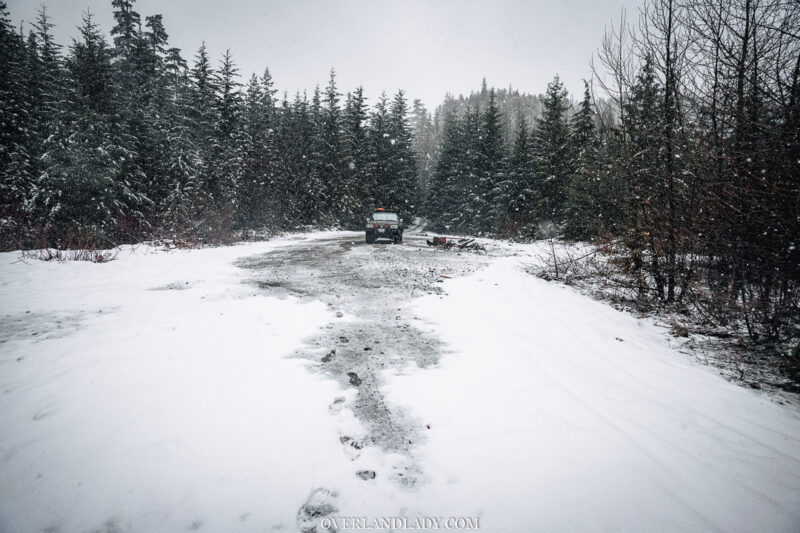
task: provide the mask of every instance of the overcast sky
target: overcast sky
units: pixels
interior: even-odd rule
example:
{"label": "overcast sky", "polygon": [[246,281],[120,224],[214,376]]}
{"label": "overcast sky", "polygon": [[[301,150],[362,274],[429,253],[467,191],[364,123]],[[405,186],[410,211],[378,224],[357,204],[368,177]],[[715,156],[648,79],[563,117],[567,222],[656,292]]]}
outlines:
{"label": "overcast sky", "polygon": [[[330,67],[335,67],[341,93],[362,84],[372,103],[382,90],[392,93],[402,87],[410,99],[419,98],[431,109],[440,103],[447,91],[455,95],[477,90],[484,75],[490,86],[513,87],[529,93],[542,93],[556,72],[561,76],[571,94],[582,91],[582,79],[590,77],[589,60],[599,45],[605,27],[618,18],[623,5],[628,10],[629,19],[635,19],[641,0],[484,0],[230,0],[218,2],[195,0],[139,0],[134,7],[143,16],[161,12],[172,45],[181,48],[189,63],[204,40],[213,59],[218,60],[225,49],[230,48],[244,78],[268,66],[279,90],[294,91],[326,84]],[[76,34],[82,12],[89,7],[106,33],[112,28],[111,0],[49,0],[46,5],[54,23],[57,40],[66,46]],[[35,0],[8,0],[13,23],[32,20],[40,4]]]}

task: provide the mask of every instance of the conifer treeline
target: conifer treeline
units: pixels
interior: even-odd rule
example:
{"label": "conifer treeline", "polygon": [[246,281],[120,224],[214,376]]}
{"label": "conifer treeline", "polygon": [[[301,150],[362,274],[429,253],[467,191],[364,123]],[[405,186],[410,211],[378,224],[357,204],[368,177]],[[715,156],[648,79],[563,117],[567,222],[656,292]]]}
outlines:
{"label": "conifer treeline", "polygon": [[[577,111],[572,109],[562,82],[557,76],[549,85],[544,96],[537,99],[518,94],[504,100],[506,112],[501,112],[493,90],[485,87],[464,105],[455,105],[449,101],[443,106],[440,148],[426,197],[426,211],[434,227],[476,234],[492,234],[511,237],[534,238],[557,234],[562,228],[572,237],[588,237],[588,232],[576,226],[578,214],[568,217],[574,199],[569,190],[596,157],[598,135],[588,85]],[[516,106],[516,116],[508,114]]]}
{"label": "conifer treeline", "polygon": [[160,15],[140,19],[131,0],[112,0],[115,22],[110,45],[87,14],[78,37],[65,52],[53,41],[50,23],[43,10],[28,36],[14,31],[4,3],[0,0],[0,215],[2,248],[100,240],[116,243],[163,235],[192,235],[206,238],[254,228],[336,225],[358,228],[361,217],[375,205],[398,207],[408,215],[425,214],[435,229],[518,238],[561,236],[572,239],[603,239],[617,249],[617,265],[641,301],[701,310],[711,326],[741,320],[754,340],[800,335],[800,36],[800,3],[780,0],[648,0],[635,27],[622,23],[602,41],[595,79],[601,92],[595,99],[588,89],[574,106],[557,77],[540,97],[486,88],[466,99],[449,99],[431,116],[418,101],[410,111],[402,92],[369,108],[360,88],[341,96],[332,73],[325,90],[278,100],[268,71],[239,88],[236,67],[229,52],[215,69],[202,46],[190,66],[169,43]]}
{"label": "conifer treeline", "polygon": [[[437,226],[458,231],[528,237],[555,235],[576,239],[604,238],[617,253],[615,264],[640,303],[664,305],[700,316],[709,330],[741,326],[753,340],[772,341],[800,335],[800,32],[800,3],[775,0],[647,0],[636,26],[623,22],[602,41],[595,79],[604,98],[594,105],[589,91],[570,116],[566,94],[557,78],[548,88],[540,116],[531,124],[518,119],[512,141],[502,148],[493,94],[483,106],[468,106],[465,112],[445,113],[440,153],[427,198],[428,214]],[[795,348],[795,364],[800,363],[800,347]]]}
{"label": "conifer treeline", "polygon": [[53,38],[52,25],[43,6],[29,34],[14,31],[5,2],[0,2],[0,113],[0,217],[3,222],[1,248],[53,245],[114,244],[158,236],[196,237],[213,240],[237,230],[296,227],[301,225],[353,227],[373,205],[395,206],[409,212],[416,208],[418,189],[407,102],[401,90],[391,99],[382,96],[371,111],[360,87],[342,97],[332,70],[326,89],[278,99],[268,69],[241,88],[234,59],[227,51],[216,68],[202,45],[189,66],[177,48],[171,48],[160,14],[142,18],[134,9],[134,0],[111,0],[115,22],[110,45],[88,12],[70,47],[63,51]]}

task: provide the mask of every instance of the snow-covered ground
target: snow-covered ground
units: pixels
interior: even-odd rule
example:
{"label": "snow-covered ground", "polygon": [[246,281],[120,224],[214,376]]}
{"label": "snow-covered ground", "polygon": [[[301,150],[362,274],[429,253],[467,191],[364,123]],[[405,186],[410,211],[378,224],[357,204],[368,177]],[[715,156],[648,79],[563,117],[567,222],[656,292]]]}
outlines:
{"label": "snow-covered ground", "polygon": [[106,264],[19,262],[17,254],[0,254],[0,299],[2,310],[0,365],[0,529],[3,533],[108,531],[171,532],[192,528],[210,531],[262,530],[273,525],[294,524],[297,509],[319,479],[347,461],[330,442],[336,437],[327,407],[330,398],[340,393],[338,386],[306,371],[301,361],[284,358],[333,314],[321,304],[270,298],[241,283],[242,272],[231,263],[240,256],[261,252],[286,243],[278,241],[233,247],[164,253],[142,247],[122,251],[116,260]]}
{"label": "snow-covered ground", "polygon": [[[108,264],[20,262],[17,254],[0,254],[0,533],[57,532],[291,531],[333,517],[478,517],[483,531],[797,531],[800,520],[800,417],[794,406],[777,405],[766,395],[733,385],[669,347],[662,330],[556,284],[549,284],[523,272],[535,253],[535,245],[478,257],[414,248],[349,246],[355,235],[327,233],[224,248],[165,252],[138,246]],[[253,272],[234,264],[238,258],[278,251],[288,260],[304,260],[285,251],[301,247],[316,251],[302,274],[368,272],[410,253],[417,264],[447,257],[449,272],[428,295],[406,296],[397,309],[425,339],[438,339],[441,352],[423,367],[397,356],[378,376],[364,377],[375,365],[362,366],[363,385],[343,383],[321,363],[301,355],[328,331],[339,333],[342,321],[360,325],[347,308],[361,310],[376,288],[360,279],[365,295],[352,297],[361,285],[343,282],[327,303],[307,291],[321,286],[303,282],[305,294],[265,290],[252,283]],[[358,395],[366,384],[380,389],[379,400],[407,426],[396,430],[413,437],[406,448],[366,438],[377,430],[358,416]],[[414,484],[386,474],[404,465],[411,467]],[[300,284],[284,266],[280,283]],[[404,332],[397,346],[415,346]],[[319,253],[321,245],[338,249],[335,254]],[[391,333],[383,333],[381,346],[391,343]],[[452,275],[457,260],[468,266]],[[341,313],[329,302],[345,301]]]}
{"label": "snow-covered ground", "polygon": [[429,441],[421,452],[431,483],[426,487],[429,512],[462,515],[479,514],[490,531],[756,531],[800,531],[800,419],[795,411],[771,402],[769,398],[727,382],[708,367],[701,367],[668,346],[663,330],[565,288],[522,273],[520,257],[497,259],[489,268],[472,276],[446,281],[447,298],[427,297],[417,302],[417,310],[429,320],[428,330],[437,333],[450,349],[438,368],[389,378],[388,396],[431,426]]}

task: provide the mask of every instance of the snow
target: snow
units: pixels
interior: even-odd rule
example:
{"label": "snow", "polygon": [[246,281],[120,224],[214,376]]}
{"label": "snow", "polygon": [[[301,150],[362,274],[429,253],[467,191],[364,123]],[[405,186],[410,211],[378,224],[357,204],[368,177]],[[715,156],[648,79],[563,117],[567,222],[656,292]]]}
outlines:
{"label": "snow", "polygon": [[428,296],[417,302],[416,310],[425,320],[425,329],[440,336],[449,350],[435,370],[410,369],[405,375],[388,376],[387,397],[431,427],[428,441],[421,450],[423,468],[432,479],[419,496],[430,514],[481,516],[481,525],[495,531],[796,531],[800,520],[800,419],[797,412],[771,402],[769,398],[729,383],[705,367],[699,367],[669,347],[662,330],[563,287],[524,274],[520,258],[501,258],[479,274],[446,281],[447,297]]}
{"label": "snow", "polygon": [[[0,254],[0,532],[145,531],[296,531],[300,507],[308,500],[333,505],[336,516],[479,517],[482,531],[796,531],[800,520],[800,417],[795,409],[774,403],[769,396],[734,385],[671,348],[661,328],[523,272],[536,247],[508,247],[516,256],[486,256],[489,266],[470,275],[441,281],[446,293],[418,297],[403,314],[444,343],[445,351],[434,368],[407,367],[385,371],[383,392],[392,409],[402,409],[417,421],[425,438],[405,454],[367,446],[357,450],[340,439],[345,435],[357,442],[367,431],[351,409],[357,389],[344,388],[293,353],[329,322],[347,320],[319,302],[272,296],[248,283],[249,272],[234,265],[237,258],[350,234],[329,232],[221,248],[166,252],[144,247],[126,248],[110,263],[19,261],[16,253]],[[418,482],[404,486],[385,472],[409,472]],[[376,479],[361,480],[354,471],[377,470]]]}
{"label": "snow", "polygon": [[338,438],[327,408],[330,398],[342,393],[337,385],[307,371],[302,361],[286,357],[331,316],[322,304],[265,297],[243,282],[243,272],[231,264],[236,258],[299,241],[279,241],[216,249],[161,253],[144,248],[126,249],[109,264],[20,262],[16,253],[0,254],[0,297],[3,319],[0,349],[0,532],[77,531],[180,531],[192,527],[210,531],[262,531],[265,525],[293,526],[298,507],[321,479],[340,476],[348,461],[332,443]]}

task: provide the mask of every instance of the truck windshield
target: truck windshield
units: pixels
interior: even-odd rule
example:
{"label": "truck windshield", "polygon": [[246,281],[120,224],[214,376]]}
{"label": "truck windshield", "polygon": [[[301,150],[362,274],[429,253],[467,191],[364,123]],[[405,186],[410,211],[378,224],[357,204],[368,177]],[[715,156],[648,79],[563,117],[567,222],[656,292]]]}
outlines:
{"label": "truck windshield", "polygon": [[398,218],[397,214],[391,213],[380,212],[378,213],[373,213],[372,217],[374,221],[397,222]]}

